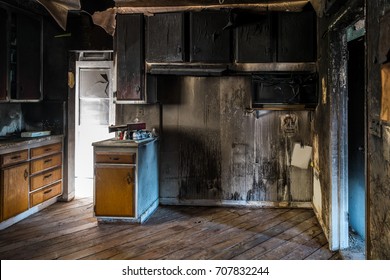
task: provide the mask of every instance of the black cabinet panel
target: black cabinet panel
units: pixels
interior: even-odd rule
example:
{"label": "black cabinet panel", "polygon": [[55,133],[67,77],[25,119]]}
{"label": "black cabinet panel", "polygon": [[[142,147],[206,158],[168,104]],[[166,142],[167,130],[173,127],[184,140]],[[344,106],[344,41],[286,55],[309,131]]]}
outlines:
{"label": "black cabinet panel", "polygon": [[0,8],[0,101],[3,101],[7,99],[7,63],[7,41],[8,43],[7,37],[8,31],[7,33],[7,28],[8,14],[6,10],[2,8]]}
{"label": "black cabinet panel", "polygon": [[182,62],[185,60],[184,39],[184,13],[163,13],[161,14],[156,14],[153,16],[147,17],[146,26],[146,60],[149,62]]}
{"label": "black cabinet panel", "polygon": [[118,14],[117,17],[115,39],[115,48],[117,59],[117,100],[144,100],[144,54],[143,50],[144,46],[144,19],[143,14]]}
{"label": "black cabinet panel", "polygon": [[229,23],[229,15],[227,12],[215,11],[204,11],[200,12],[190,12],[190,62],[230,62],[230,29],[223,29]]}
{"label": "black cabinet panel", "polygon": [[44,44],[43,49],[44,56],[43,57],[43,94],[45,100],[66,100],[68,91],[67,77],[68,69],[68,61],[69,37],[65,37],[61,36],[59,37],[55,36],[64,32],[58,25],[50,19],[45,19],[43,22],[43,40]]}
{"label": "black cabinet panel", "polygon": [[314,11],[304,11],[306,12],[294,13],[278,13],[278,46],[277,61],[282,62],[308,62],[315,61],[316,51],[316,26],[315,22],[316,18]]}
{"label": "black cabinet panel", "polygon": [[271,22],[271,14],[265,15],[258,15],[258,22],[237,27],[235,30],[235,61],[243,63],[249,63],[272,62],[274,59],[275,53],[275,45],[274,40],[272,35]]}
{"label": "black cabinet panel", "polygon": [[[16,17],[16,20],[12,20],[11,27],[11,31],[14,27],[12,25],[16,23],[16,41],[11,32],[11,55],[11,70],[16,65],[16,69],[13,69],[13,73],[11,76],[11,99],[24,100],[41,100],[41,23],[40,19],[33,18],[22,14],[14,14],[13,17]],[[16,59],[14,54],[16,47]],[[16,71],[16,81],[14,80],[15,76]]]}

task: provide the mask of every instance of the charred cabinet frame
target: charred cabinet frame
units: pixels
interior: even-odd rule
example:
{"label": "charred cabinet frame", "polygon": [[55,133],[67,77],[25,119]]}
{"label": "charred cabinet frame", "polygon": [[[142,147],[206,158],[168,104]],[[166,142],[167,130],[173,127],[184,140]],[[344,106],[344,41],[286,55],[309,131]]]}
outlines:
{"label": "charred cabinet frame", "polygon": [[116,75],[117,79],[116,90],[116,102],[119,103],[145,103],[146,98],[145,83],[144,43],[144,14],[118,14],[116,17],[117,21],[114,42],[114,48],[116,55]]}
{"label": "charred cabinet frame", "polygon": [[184,62],[186,59],[186,50],[184,37],[185,25],[185,13],[162,13],[146,17],[146,62]]}
{"label": "charred cabinet frame", "polygon": [[0,102],[4,101],[19,102],[38,102],[42,100],[43,54],[43,35],[42,28],[43,22],[41,17],[32,14],[9,6],[5,4],[0,4],[0,11],[1,15],[0,26],[1,33],[0,52]]}

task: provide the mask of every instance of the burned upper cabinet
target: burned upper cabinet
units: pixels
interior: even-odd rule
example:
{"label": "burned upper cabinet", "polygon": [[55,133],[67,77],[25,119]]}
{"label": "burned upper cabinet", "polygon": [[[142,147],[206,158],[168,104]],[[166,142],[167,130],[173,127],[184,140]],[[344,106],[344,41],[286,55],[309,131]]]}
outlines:
{"label": "burned upper cabinet", "polygon": [[229,22],[229,13],[222,11],[203,11],[201,12],[191,12],[190,15],[190,62],[197,62],[226,63],[230,61],[230,28],[225,28]]}
{"label": "burned upper cabinet", "polygon": [[146,61],[151,62],[181,62],[185,61],[184,38],[184,13],[163,13],[159,14],[156,14],[152,16],[146,17]]}
{"label": "burned upper cabinet", "polygon": [[0,102],[6,100],[7,100],[7,40],[8,42],[7,35],[8,34],[7,30],[8,14],[6,10],[0,7]]}
{"label": "burned upper cabinet", "polygon": [[11,99],[26,101],[39,100],[42,98],[41,91],[41,22],[40,18],[36,18],[28,15],[13,13],[11,21],[10,61],[11,73],[10,81],[11,91]]}
{"label": "burned upper cabinet", "polygon": [[116,54],[117,76],[117,101],[140,101],[144,100],[144,36],[144,18],[143,14],[118,14],[116,18],[116,29],[114,42],[114,46]]}
{"label": "burned upper cabinet", "polygon": [[[272,35],[271,14],[267,13],[268,14],[262,14],[256,15],[256,22],[247,23],[243,20],[240,20],[244,23],[235,28],[235,61],[241,63],[251,63],[272,62],[276,53],[274,40]],[[242,18],[246,15],[239,15],[238,18]],[[247,18],[254,16],[249,14]]]}
{"label": "burned upper cabinet", "polygon": [[278,45],[277,60],[279,62],[311,62],[316,60],[316,17],[314,11],[306,11],[298,13],[288,12],[278,13],[278,28],[277,41]]}
{"label": "burned upper cabinet", "polygon": [[[67,80],[68,74],[68,53],[71,37],[68,37],[67,33],[60,28],[51,18],[45,18],[43,22],[43,53],[45,54],[43,57],[43,94],[45,100],[67,100],[68,86]],[[65,36],[61,35],[65,34]]]}
{"label": "burned upper cabinet", "polygon": [[42,98],[41,89],[41,19],[27,15],[16,13],[12,13],[10,29],[10,48],[9,52],[10,58],[10,96],[12,100],[27,101],[39,100]]}

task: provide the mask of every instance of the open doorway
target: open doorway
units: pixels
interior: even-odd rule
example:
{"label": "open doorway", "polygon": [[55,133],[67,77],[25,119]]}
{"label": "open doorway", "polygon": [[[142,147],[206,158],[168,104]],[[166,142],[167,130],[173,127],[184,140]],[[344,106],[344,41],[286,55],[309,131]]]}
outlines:
{"label": "open doorway", "polygon": [[99,60],[99,58],[105,58],[111,53],[107,53],[83,52],[80,55],[81,60],[76,61],[75,108],[75,197],[88,197],[93,195],[93,154],[92,143],[98,141],[110,138],[108,131],[108,126],[114,123],[115,117],[115,109],[113,99],[113,78],[113,62],[108,60]]}
{"label": "open doorway", "polygon": [[[366,86],[365,82],[366,76],[366,70],[365,63],[366,59],[365,46],[365,23],[364,16],[359,8],[355,7],[357,14],[338,18],[329,28],[330,57],[329,72],[330,76],[329,90],[332,100],[330,104],[330,117],[332,121],[331,132],[331,154],[332,160],[331,169],[330,214],[329,221],[330,225],[329,242],[331,250],[339,250],[344,259],[365,259],[366,235],[366,215],[367,211],[366,188],[367,181],[366,148],[367,129]],[[360,19],[356,20],[358,15]]]}
{"label": "open doorway", "polygon": [[348,119],[348,170],[348,228],[349,232],[348,237],[348,248],[345,252],[347,258],[356,259],[365,259],[366,220],[366,182],[365,151],[365,92],[365,51],[364,28],[356,28],[359,22],[351,26],[347,30],[347,40],[348,60],[347,65],[348,87],[348,107],[347,111]]}

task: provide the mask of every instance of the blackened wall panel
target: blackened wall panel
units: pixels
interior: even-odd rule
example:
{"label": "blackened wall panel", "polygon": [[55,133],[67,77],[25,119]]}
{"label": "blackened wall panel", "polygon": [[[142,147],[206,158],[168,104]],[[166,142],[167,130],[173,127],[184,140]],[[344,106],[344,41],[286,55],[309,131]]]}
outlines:
{"label": "blackened wall panel", "polygon": [[[382,135],[368,134],[368,164],[369,176],[368,197],[369,201],[368,218],[368,230],[367,234],[368,258],[373,259],[390,259],[390,218],[389,214],[390,210],[390,155],[389,151],[390,143],[390,127],[385,123],[382,128]],[[367,67],[368,75],[367,79],[368,103],[368,124],[379,119],[381,107],[381,89],[380,68],[382,63],[386,63],[386,55],[390,49],[390,42],[387,36],[380,37],[381,31],[386,28],[386,19],[388,19],[390,14],[390,5],[389,1],[383,0],[378,1],[366,1],[367,5],[367,24],[368,28],[366,33],[368,45],[367,46]],[[386,50],[381,54],[378,50]]]}
{"label": "blackened wall panel", "polygon": [[[215,201],[225,200],[245,203],[272,202],[265,205],[281,205],[288,206],[292,202],[310,202],[312,197],[311,169],[301,169],[289,165],[293,146],[296,142],[311,146],[311,119],[309,111],[294,112],[298,119],[298,129],[295,134],[287,135],[281,130],[281,118],[293,112],[262,111],[258,113],[245,111],[250,103],[251,82],[249,77],[165,77],[159,84],[159,92],[160,108],[153,105],[147,113],[155,117],[147,119],[138,118],[142,121],[156,123],[159,115],[157,110],[161,110],[160,167],[160,198],[164,201],[200,201],[204,200]],[[121,105],[119,112],[121,121],[132,120],[143,105]]]}

